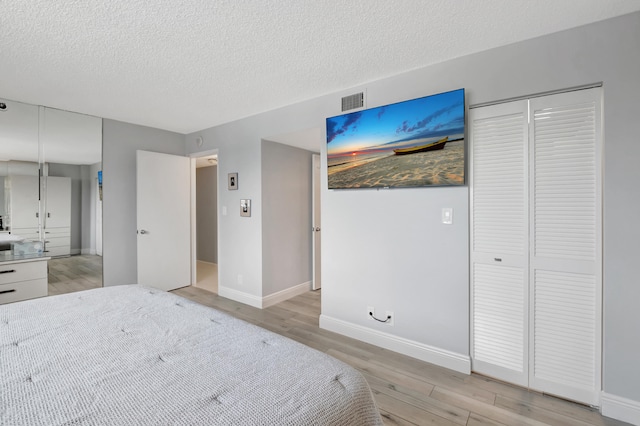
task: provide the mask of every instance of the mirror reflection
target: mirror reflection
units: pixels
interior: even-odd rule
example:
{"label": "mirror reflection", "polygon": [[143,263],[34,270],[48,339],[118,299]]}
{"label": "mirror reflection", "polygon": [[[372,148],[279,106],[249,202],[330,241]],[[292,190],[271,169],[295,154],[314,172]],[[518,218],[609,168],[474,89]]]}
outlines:
{"label": "mirror reflection", "polygon": [[0,111],[0,261],[19,255],[27,256],[39,254],[49,256],[48,295],[70,291],[102,286],[102,226],[101,221],[102,207],[100,184],[102,141],[102,119],[96,117],[8,100],[0,99],[6,107]]}

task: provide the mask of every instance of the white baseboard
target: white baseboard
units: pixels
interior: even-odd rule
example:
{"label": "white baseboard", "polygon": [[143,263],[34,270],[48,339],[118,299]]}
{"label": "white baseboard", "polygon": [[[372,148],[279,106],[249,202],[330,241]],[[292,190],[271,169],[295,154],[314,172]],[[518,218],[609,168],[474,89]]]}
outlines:
{"label": "white baseboard", "polygon": [[264,297],[260,297],[252,295],[230,288],[219,286],[218,290],[218,294],[223,297],[262,309],[273,305],[309,291],[311,288],[311,282],[309,281]]}
{"label": "white baseboard", "polygon": [[81,254],[81,250],[79,249],[70,249],[70,255],[76,255]]}
{"label": "white baseboard", "polygon": [[226,298],[246,304],[258,308],[262,308],[262,299],[263,298],[225,287],[219,285],[218,290],[218,295]]}
{"label": "white baseboard", "polygon": [[470,356],[441,349],[383,332],[375,330],[324,315],[320,315],[320,328],[335,332],[341,334],[381,347],[434,364],[466,374],[470,374],[471,368]]}
{"label": "white baseboard", "polygon": [[271,294],[262,298],[262,308],[266,308],[296,296],[307,292],[311,290],[311,281],[308,281],[287,289]]}
{"label": "white baseboard", "polygon": [[96,251],[93,249],[83,248],[82,250],[81,248],[80,254],[85,255],[96,255]]}
{"label": "white baseboard", "polygon": [[603,416],[609,417],[636,425],[640,425],[640,402],[621,397],[603,392],[601,398],[601,412]]}

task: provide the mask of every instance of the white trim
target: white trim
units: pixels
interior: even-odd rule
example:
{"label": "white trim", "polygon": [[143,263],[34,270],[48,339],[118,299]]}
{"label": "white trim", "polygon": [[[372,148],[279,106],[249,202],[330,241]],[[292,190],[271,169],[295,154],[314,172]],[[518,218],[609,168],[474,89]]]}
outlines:
{"label": "white trim", "polygon": [[84,248],[82,250],[81,248],[80,254],[85,255],[96,255],[96,250],[92,249]]}
{"label": "white trim", "polygon": [[262,298],[262,308],[266,308],[299,295],[307,292],[311,290],[312,281],[308,281],[287,289],[274,293]]}
{"label": "white trim", "polygon": [[260,297],[252,295],[230,288],[219,286],[218,295],[232,300],[258,308],[263,309],[307,292],[311,290],[311,281],[308,281],[295,286],[272,294],[265,297]]}
{"label": "white trim", "polygon": [[191,157],[190,162],[190,229],[191,235],[190,242],[190,246],[191,254],[190,252],[191,285],[197,285],[197,236],[196,203],[196,159]]}
{"label": "white trim", "polygon": [[219,286],[218,291],[218,295],[232,300],[252,306],[258,308],[262,308],[262,298],[257,296],[251,295],[250,294],[233,289],[221,286]]}
{"label": "white trim", "polygon": [[614,418],[614,419],[627,422],[636,425],[640,425],[640,402],[621,397],[603,392],[601,393],[601,412],[603,416]]}
{"label": "white trim", "polygon": [[350,337],[387,349],[434,364],[466,374],[470,374],[471,368],[470,356],[457,353],[434,347],[387,333],[375,330],[324,315],[320,315],[320,328],[335,332]]}
{"label": "white trim", "polygon": [[76,248],[77,249],[70,249],[70,255],[77,255],[81,254],[81,250]]}

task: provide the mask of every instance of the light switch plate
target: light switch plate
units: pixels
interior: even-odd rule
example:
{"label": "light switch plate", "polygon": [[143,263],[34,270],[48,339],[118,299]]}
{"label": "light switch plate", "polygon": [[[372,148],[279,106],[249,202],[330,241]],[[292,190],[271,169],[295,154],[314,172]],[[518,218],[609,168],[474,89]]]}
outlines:
{"label": "light switch plate", "polygon": [[249,199],[244,199],[240,200],[240,216],[245,217],[250,217],[251,215],[251,200]]}
{"label": "light switch plate", "polygon": [[453,223],[453,209],[451,208],[443,208],[442,211],[442,223],[445,224],[449,224],[449,225]]}

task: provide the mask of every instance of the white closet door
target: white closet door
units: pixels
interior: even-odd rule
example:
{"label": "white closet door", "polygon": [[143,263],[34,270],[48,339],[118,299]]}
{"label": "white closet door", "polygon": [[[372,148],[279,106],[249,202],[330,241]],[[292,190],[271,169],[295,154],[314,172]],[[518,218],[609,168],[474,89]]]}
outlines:
{"label": "white closet door", "polygon": [[474,371],[524,386],[528,385],[528,248],[528,186],[527,182],[528,158],[527,144],[528,132],[528,120],[527,100],[508,103],[470,110],[471,157],[470,161],[471,187],[471,237],[472,359]]}
{"label": "white closet door", "polygon": [[56,177],[48,176],[46,179],[46,209],[45,226],[48,228],[69,228],[71,219],[71,179],[67,177]]}
{"label": "white closet door", "polygon": [[530,239],[530,284],[531,312],[530,355],[533,361],[530,370],[530,387],[539,390],[594,405],[599,403],[601,330],[601,168],[601,88],[597,88],[531,99],[530,104],[532,126],[530,130],[531,152],[530,188],[531,194],[530,213],[532,220]]}
{"label": "white closet door", "polygon": [[28,230],[29,233],[36,233],[38,229],[40,221],[39,216],[40,205],[39,194],[39,177],[36,175],[32,176],[26,175],[16,175],[8,177],[10,181],[9,188],[9,208],[10,230],[15,234]]}

